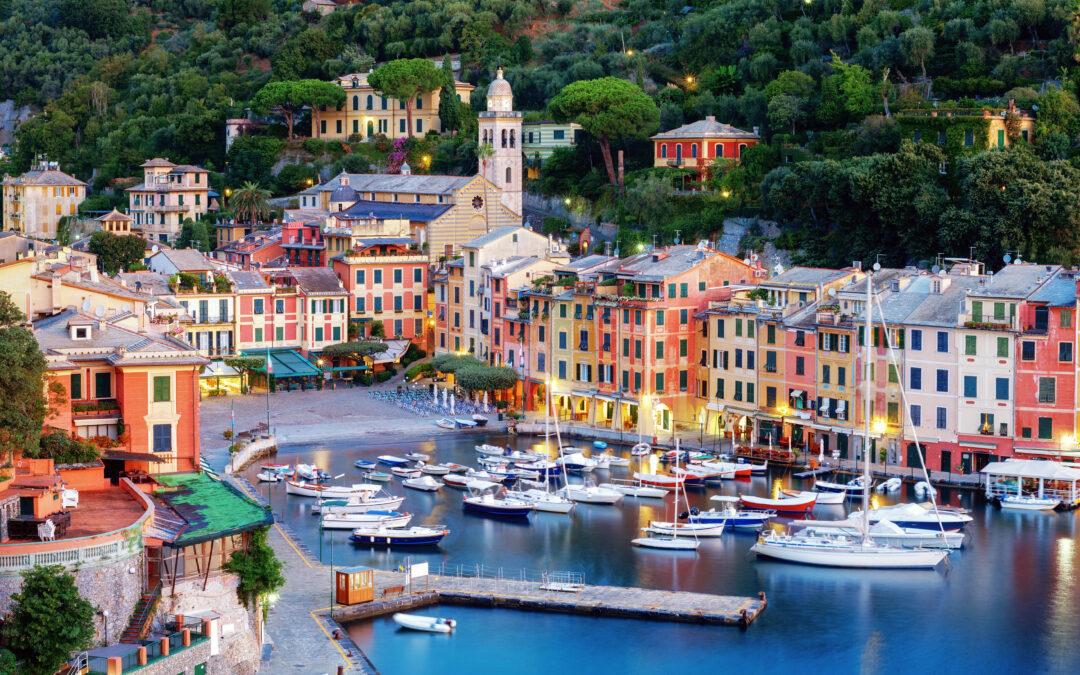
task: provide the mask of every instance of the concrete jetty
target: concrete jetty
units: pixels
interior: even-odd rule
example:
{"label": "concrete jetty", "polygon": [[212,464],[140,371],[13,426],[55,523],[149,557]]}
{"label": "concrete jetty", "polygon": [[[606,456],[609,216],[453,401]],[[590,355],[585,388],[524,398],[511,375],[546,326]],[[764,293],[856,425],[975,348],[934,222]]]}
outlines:
{"label": "concrete jetty", "polygon": [[418,581],[410,594],[405,574],[377,571],[375,577],[375,598],[372,602],[333,608],[333,618],[341,624],[436,604],[461,605],[594,616],[748,627],[768,605],[763,593],[756,598],[609,586],[549,584],[542,582],[477,577],[433,576]]}

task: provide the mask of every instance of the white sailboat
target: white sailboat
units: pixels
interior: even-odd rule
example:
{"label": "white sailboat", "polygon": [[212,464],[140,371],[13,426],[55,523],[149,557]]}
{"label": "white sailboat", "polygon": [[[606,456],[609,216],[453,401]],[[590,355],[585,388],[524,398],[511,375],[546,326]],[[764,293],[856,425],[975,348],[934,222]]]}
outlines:
{"label": "white sailboat", "polygon": [[[681,539],[679,538],[680,524],[674,518],[671,523],[660,523],[660,525],[673,525],[669,534],[662,531],[651,530],[653,523],[648,527],[644,528],[646,536],[632,539],[631,543],[636,546],[647,548],[670,550],[697,550],[700,544],[695,531],[690,531],[692,538],[685,536]],[[676,483],[675,492],[675,499],[673,503],[674,516],[678,514],[679,483]],[[676,469],[678,466],[679,444],[676,438]],[[723,525],[721,523],[720,527],[722,532]],[[687,509],[689,505],[687,501]]]}
{"label": "white sailboat", "polygon": [[[554,513],[570,513],[576,503],[565,495],[551,492],[547,478],[549,474],[548,469],[557,465],[545,460],[544,465],[536,470],[528,469],[538,480],[542,474],[544,478],[543,482],[533,482],[525,481],[526,485],[521,485],[524,489],[508,492],[506,496],[532,504],[536,511]],[[549,383],[546,389],[547,404],[545,408],[545,428],[549,428],[548,421],[551,400]],[[559,435],[558,420],[555,420],[555,432],[561,449],[561,439]],[[545,454],[547,443],[545,438]]]}
{"label": "white sailboat", "polygon": [[871,439],[870,435],[871,385],[869,376],[873,307],[872,287],[873,273],[866,276],[867,291],[866,312],[866,336],[863,357],[863,383],[865,391],[864,426],[864,472],[862,490],[863,509],[858,525],[859,537],[853,538],[843,534],[823,532],[812,527],[795,534],[780,534],[774,531],[760,538],[750,549],[759,556],[795,563],[834,567],[890,569],[905,568],[933,569],[949,555],[947,549],[903,548],[878,544],[871,538],[868,514],[870,510],[869,495],[872,484],[870,468]]}

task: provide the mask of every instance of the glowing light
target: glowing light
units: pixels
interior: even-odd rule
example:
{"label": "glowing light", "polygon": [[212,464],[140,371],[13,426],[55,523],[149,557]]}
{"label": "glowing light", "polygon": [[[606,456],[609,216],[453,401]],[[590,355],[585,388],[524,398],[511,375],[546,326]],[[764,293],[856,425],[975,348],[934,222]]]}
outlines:
{"label": "glowing light", "polygon": [[569,197],[564,199],[564,203],[566,206],[570,206],[571,202],[571,200]]}
{"label": "glowing light", "polygon": [[694,77],[691,75],[686,75],[686,80],[688,84],[693,84],[694,82]]}
{"label": "glowing light", "polygon": [[883,418],[877,417],[879,418],[875,418],[872,424],[872,428],[875,433],[882,434],[886,431],[886,423]]}
{"label": "glowing light", "polygon": [[777,408],[778,413],[782,416],[786,416],[790,414],[791,410],[787,405],[782,405]]}
{"label": "glowing light", "polygon": [[730,191],[726,189],[723,189],[721,193],[723,198],[727,198],[730,197]]}
{"label": "glowing light", "polygon": [[637,246],[637,249],[639,252],[644,250],[644,245],[643,243],[639,243]]}
{"label": "glowing light", "polygon": [[1062,439],[1062,446],[1067,449],[1075,447],[1076,441],[1075,437],[1069,434],[1065,434]]}
{"label": "glowing light", "polygon": [[631,48],[630,50],[627,51],[627,55],[629,56],[633,56],[634,52]]}
{"label": "glowing light", "polygon": [[232,195],[232,191],[230,188],[226,188],[224,191],[224,193],[226,197],[230,197]]}

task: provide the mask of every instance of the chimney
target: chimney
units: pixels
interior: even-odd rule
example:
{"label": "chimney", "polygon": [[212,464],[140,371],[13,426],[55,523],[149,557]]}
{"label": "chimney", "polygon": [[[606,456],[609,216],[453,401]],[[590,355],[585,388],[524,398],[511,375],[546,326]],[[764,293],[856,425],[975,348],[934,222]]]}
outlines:
{"label": "chimney", "polygon": [[712,123],[716,121],[715,116],[713,115],[708,115],[705,117],[705,121],[708,122]]}
{"label": "chimney", "polygon": [[347,174],[343,173],[339,176],[339,185],[343,187],[348,186],[349,180]]}
{"label": "chimney", "polygon": [[89,268],[90,280],[96,284],[99,280],[98,271],[95,265],[91,265]]}

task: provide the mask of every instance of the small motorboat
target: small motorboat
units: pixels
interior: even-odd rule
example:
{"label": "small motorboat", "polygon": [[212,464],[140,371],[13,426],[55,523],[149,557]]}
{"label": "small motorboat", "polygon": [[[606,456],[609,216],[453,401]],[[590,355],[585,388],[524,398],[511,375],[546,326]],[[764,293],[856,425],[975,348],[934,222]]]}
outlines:
{"label": "small motorboat", "polygon": [[643,485],[653,487],[662,488],[666,490],[675,490],[677,485],[681,485],[685,479],[680,477],[662,474],[638,473],[636,471],[633,475],[634,480]]}
{"label": "small motorboat", "polygon": [[446,486],[461,489],[466,489],[468,485],[473,479],[465,475],[452,473],[447,475],[442,479]]}
{"label": "small motorboat", "polygon": [[482,415],[478,414],[473,414],[471,417],[472,421],[478,426],[483,427],[489,422],[488,418]]}
{"label": "small motorboat", "polygon": [[392,618],[397,624],[403,628],[418,631],[440,633],[450,633],[456,626],[456,622],[451,619],[440,618],[400,613],[395,613]]}
{"label": "small motorboat", "polygon": [[382,455],[377,458],[379,463],[390,466],[403,466],[409,464],[410,460],[403,457],[391,455]]}
{"label": "small motorboat", "polygon": [[422,453],[414,452],[410,452],[405,455],[406,458],[413,461],[422,462],[426,462],[430,460],[430,456]]}
{"label": "small motorboat", "polygon": [[[934,509],[931,503],[918,504],[914,503],[903,503],[870,510],[868,514],[871,526],[884,519],[903,529],[942,530],[951,531],[960,529],[973,520],[970,515],[942,508]],[[849,514],[849,518],[855,520],[861,517],[861,511],[854,511]]]}
{"label": "small motorboat", "polygon": [[362,470],[371,470],[376,467],[376,463],[366,460],[354,460],[354,466]]}
{"label": "small motorboat", "polygon": [[705,476],[688,470],[684,467],[672,467],[669,474],[676,477],[683,478],[683,487],[704,487],[705,483]]}
{"label": "small motorboat", "polygon": [[391,467],[391,473],[399,477],[408,479],[420,477],[422,474],[421,470],[416,468],[399,466]]}
{"label": "small motorboat", "polygon": [[1011,495],[1000,498],[1001,507],[1006,509],[1027,510],[1053,510],[1060,504],[1060,500],[1051,498],[1041,498],[1033,496],[1025,496]]}
{"label": "small motorboat", "polygon": [[[880,521],[870,527],[868,534],[871,541],[879,545],[909,548],[934,548],[957,549],[962,547],[965,536],[962,532],[954,531],[926,530],[911,528],[901,528],[888,521]],[[861,521],[851,518],[843,520],[795,520],[790,523],[788,530],[794,533],[806,528],[816,531],[818,535],[829,533],[857,540],[862,538],[861,529],[863,525]]]}
{"label": "small motorboat", "polygon": [[279,463],[262,463],[260,466],[263,470],[281,473],[292,473],[293,469],[291,465]]}
{"label": "small motorboat", "polygon": [[426,527],[414,526],[407,528],[364,527],[355,528],[349,538],[353,541],[360,544],[387,546],[405,545],[412,546],[434,545],[439,543],[450,532],[443,526]]}
{"label": "small motorboat", "polygon": [[826,481],[816,480],[814,484],[814,490],[817,492],[828,492],[841,493],[851,497],[856,497],[861,496],[864,488],[862,480],[856,479],[846,484],[842,484]]}
{"label": "small motorboat", "polygon": [[650,445],[646,443],[641,443],[634,445],[631,449],[631,456],[642,456],[650,454],[652,449]]}
{"label": "small motorboat", "polygon": [[370,471],[362,474],[365,479],[377,482],[389,482],[391,479],[391,474],[382,472]]}
{"label": "small motorboat", "polygon": [[874,491],[881,492],[894,492],[898,490],[902,487],[902,480],[897,477],[892,477],[876,486]]}
{"label": "small motorboat", "polygon": [[319,500],[311,509],[312,513],[363,513],[373,511],[394,511],[402,505],[404,497],[383,494],[362,498],[337,499]]}
{"label": "small motorboat", "polygon": [[690,523],[721,523],[732,528],[740,530],[759,530],[771,519],[776,515],[772,512],[755,510],[751,511],[739,510],[734,507],[738,502],[738,497],[716,496],[712,500],[724,502],[724,507],[720,509],[710,509],[706,511],[700,511],[695,507],[690,509],[687,518]]}
{"label": "small motorboat", "polygon": [[284,479],[281,473],[277,471],[268,471],[258,472],[256,476],[259,482],[276,483]]}
{"label": "small motorboat", "polygon": [[539,478],[550,478],[558,476],[562,474],[562,466],[546,460],[540,460],[533,462],[519,463],[515,464],[516,467],[523,470],[535,472]]}
{"label": "small motorboat", "polygon": [[786,497],[791,498],[803,497],[809,495],[815,495],[817,500],[815,504],[822,505],[840,505],[845,502],[846,496],[844,493],[836,492],[826,492],[804,491],[785,489],[781,488],[780,492]]}
{"label": "small motorboat", "polygon": [[536,511],[558,513],[569,513],[574,507],[575,502],[561,495],[547,491],[544,483],[525,482],[524,485],[527,489],[505,492],[508,498],[532,503]]}
{"label": "small motorboat", "polygon": [[623,494],[619,491],[594,485],[581,485],[569,484],[557,491],[557,494],[561,495],[575,502],[613,505],[622,499]]}
{"label": "small motorboat", "polygon": [[607,448],[608,444],[601,440],[594,440],[592,443],[593,447],[602,450]]}
{"label": "small motorboat", "polygon": [[403,481],[403,486],[409,488],[420,491],[433,492],[437,491],[444,485],[427,474],[419,477],[410,478]]}
{"label": "small motorboat", "polygon": [[430,475],[435,475],[440,476],[449,474],[451,470],[449,466],[441,464],[428,464],[421,462],[419,467],[422,473]]}
{"label": "small motorboat", "polygon": [[478,423],[470,419],[454,418],[454,421],[459,429],[470,429],[478,427]]}
{"label": "small motorboat", "polygon": [[326,485],[290,480],[286,480],[286,486],[287,494],[310,497],[333,498],[345,499],[375,494],[381,490],[381,486],[369,484],[354,484],[350,486],[340,486]]}
{"label": "small motorboat", "polygon": [[307,481],[317,481],[321,476],[320,470],[315,465],[298,464],[297,465],[293,473],[295,477]]}
{"label": "small motorboat", "polygon": [[751,475],[764,475],[767,473],[768,463],[768,459],[762,464],[749,464],[751,472]]}
{"label": "small motorboat", "polygon": [[404,527],[408,525],[412,518],[412,514],[405,512],[377,510],[358,513],[338,512],[328,512],[322,516],[322,528],[327,529],[353,529],[363,526],[374,526],[390,528]]}
{"label": "small motorboat", "polygon": [[725,477],[736,478],[747,478],[753,475],[753,466],[749,464],[714,460],[711,460],[700,463],[703,467],[723,472]]}
{"label": "small motorboat", "polygon": [[697,539],[690,537],[679,538],[673,535],[653,535],[632,539],[631,542],[634,546],[649,548],[669,550],[692,550],[696,551],[700,544]]}
{"label": "small motorboat", "polygon": [[792,513],[803,514],[813,510],[816,503],[816,494],[810,493],[802,497],[774,499],[740,494],[739,498],[742,505],[748,508],[774,511],[778,513]]}
{"label": "small motorboat", "polygon": [[668,494],[668,490],[661,488],[643,485],[639,482],[623,479],[614,479],[610,483],[601,483],[599,487],[617,491],[625,496],[641,498],[663,498]]}
{"label": "small motorboat", "polygon": [[586,457],[580,451],[562,456],[555,460],[556,463],[561,465],[566,471],[573,473],[585,473],[593,471],[597,466],[597,462],[591,459]]}
{"label": "small motorboat", "polygon": [[449,469],[450,473],[458,473],[458,474],[467,472],[470,469],[467,466],[449,462],[441,464]]}
{"label": "small motorboat", "polygon": [[457,425],[453,419],[447,418],[442,418],[436,421],[436,425],[442,428],[447,429],[457,429]]}
{"label": "small motorboat", "polygon": [[608,466],[617,466],[622,467],[630,465],[630,460],[627,458],[616,456],[609,451],[602,453],[593,455],[593,459],[599,461],[603,460]]}
{"label": "small motorboat", "polygon": [[533,504],[525,501],[506,498],[503,485],[485,480],[474,479],[466,486],[471,494],[463,499],[463,510],[494,516],[511,517],[527,517],[535,508]]}
{"label": "small motorboat", "polygon": [[505,447],[485,444],[473,446],[475,450],[478,454],[492,456],[503,456],[509,449]]}
{"label": "small motorboat", "polygon": [[646,532],[664,535],[673,535],[677,532],[681,535],[701,537],[718,537],[722,535],[726,524],[722,521],[717,523],[693,522],[688,523],[668,522],[650,521],[649,526],[645,528]]}
{"label": "small motorboat", "polygon": [[920,481],[915,484],[914,488],[916,495],[920,498],[925,498],[936,494],[936,489],[931,486],[930,484],[925,481]]}

